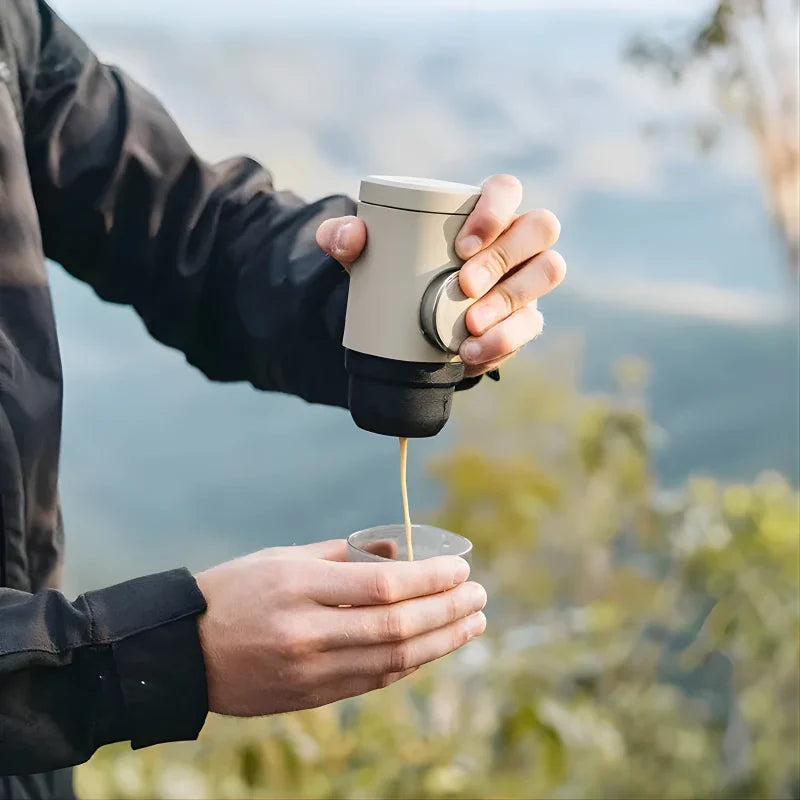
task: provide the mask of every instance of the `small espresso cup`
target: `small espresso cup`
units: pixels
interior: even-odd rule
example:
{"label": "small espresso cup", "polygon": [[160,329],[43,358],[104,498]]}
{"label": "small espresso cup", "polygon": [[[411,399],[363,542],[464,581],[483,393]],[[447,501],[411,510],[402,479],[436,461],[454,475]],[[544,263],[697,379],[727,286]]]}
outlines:
{"label": "small espresso cup", "polygon": [[[362,530],[351,534],[347,539],[347,559],[351,562],[375,562],[399,560],[404,561],[408,559],[408,554],[404,526],[400,524],[389,524]],[[431,525],[411,525],[411,533],[414,561],[444,555],[460,556],[469,562],[472,550],[472,543],[464,537],[449,531]]]}

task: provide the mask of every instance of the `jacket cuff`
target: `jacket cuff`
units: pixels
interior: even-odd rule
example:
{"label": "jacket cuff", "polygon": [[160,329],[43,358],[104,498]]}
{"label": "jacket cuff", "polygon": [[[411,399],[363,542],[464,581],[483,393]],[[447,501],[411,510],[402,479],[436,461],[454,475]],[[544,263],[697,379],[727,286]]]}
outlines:
{"label": "jacket cuff", "polygon": [[[473,387],[482,380],[483,375],[473,377],[463,378],[455,387],[455,391],[462,391]],[[494,369],[485,374],[492,380],[496,382],[500,380],[500,373],[498,369]]]}
{"label": "jacket cuff", "polygon": [[110,645],[121,697],[127,719],[126,733],[134,749],[169,741],[197,739],[208,711],[206,673],[197,627],[197,615],[206,610],[206,602],[189,570],[179,569],[137,579],[84,595],[92,615],[92,640],[95,645]]}

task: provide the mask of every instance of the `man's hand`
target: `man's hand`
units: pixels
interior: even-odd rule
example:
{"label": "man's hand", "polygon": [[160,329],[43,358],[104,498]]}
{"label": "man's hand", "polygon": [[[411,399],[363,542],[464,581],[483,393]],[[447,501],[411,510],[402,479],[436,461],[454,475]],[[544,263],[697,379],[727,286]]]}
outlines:
{"label": "man's hand", "polygon": [[380,563],[345,563],[346,544],[341,539],[300,547],[270,548],[198,573],[196,579],[209,608],[199,619],[199,631],[206,666],[210,711],[237,716],[255,716],[314,707],[387,686],[411,673],[421,665],[453,651],[484,631],[486,593],[478,583],[465,582],[470,569],[463,559],[449,556],[410,562]]}
{"label": "man's hand", "polygon": [[[460,273],[461,288],[467,296],[480,299],[467,311],[466,322],[471,336],[461,345],[460,354],[466,365],[466,377],[475,376],[496,368],[543,330],[543,320],[535,302],[562,282],[566,272],[566,265],[561,255],[550,249],[559,237],[560,223],[552,212],[541,209],[517,215],[516,210],[521,202],[522,188],[518,179],[509,175],[494,175],[484,182],[481,197],[456,238],[456,251],[465,261]],[[367,234],[364,223],[356,217],[349,216],[324,221],[317,230],[317,241],[320,247],[348,269],[364,249]]]}

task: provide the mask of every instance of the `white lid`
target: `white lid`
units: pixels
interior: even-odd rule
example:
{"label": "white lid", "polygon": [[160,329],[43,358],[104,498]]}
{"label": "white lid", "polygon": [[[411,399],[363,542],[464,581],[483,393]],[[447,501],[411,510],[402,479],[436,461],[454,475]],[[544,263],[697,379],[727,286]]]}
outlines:
{"label": "white lid", "polygon": [[359,200],[371,204],[415,211],[467,215],[474,209],[481,192],[481,187],[465,184],[431,179],[407,177],[371,175],[363,178],[360,185]]}

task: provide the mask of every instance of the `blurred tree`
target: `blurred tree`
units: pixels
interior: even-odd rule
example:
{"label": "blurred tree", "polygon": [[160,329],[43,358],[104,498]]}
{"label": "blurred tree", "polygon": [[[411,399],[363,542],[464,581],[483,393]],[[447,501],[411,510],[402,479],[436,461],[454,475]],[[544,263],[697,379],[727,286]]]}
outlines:
{"label": "blurred tree", "polygon": [[133,753],[124,744],[102,749],[77,775],[81,798],[472,798],[725,798],[795,798],[800,788],[800,743],[798,653],[798,494],[778,475],[766,474],[751,486],[725,486],[697,477],[680,490],[663,491],[652,472],[650,454],[653,431],[645,412],[646,365],[630,358],[618,366],[615,396],[585,396],[576,391],[578,360],[572,351],[557,351],[544,363],[521,359],[505,371],[503,394],[474,393],[464,398],[458,409],[459,447],[432,467],[445,492],[438,522],[471,538],[475,545],[473,572],[490,589],[489,632],[459,653],[382,692],[312,711],[247,721],[211,717],[198,743],[166,745]]}
{"label": "blurred tree", "polygon": [[[791,267],[797,273],[800,269],[800,145],[798,127],[798,0],[715,0],[711,9],[686,36],[669,39],[647,35],[637,36],[628,46],[626,55],[633,63],[656,67],[676,85],[696,77],[705,80],[712,100],[723,113],[739,120],[752,137],[760,163],[769,204],[777,226],[787,244]],[[712,147],[720,134],[719,126],[712,120],[699,120],[696,129],[698,143],[703,150]]]}

